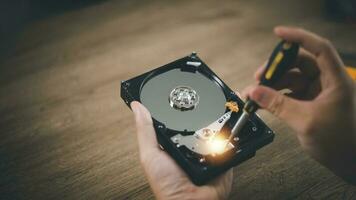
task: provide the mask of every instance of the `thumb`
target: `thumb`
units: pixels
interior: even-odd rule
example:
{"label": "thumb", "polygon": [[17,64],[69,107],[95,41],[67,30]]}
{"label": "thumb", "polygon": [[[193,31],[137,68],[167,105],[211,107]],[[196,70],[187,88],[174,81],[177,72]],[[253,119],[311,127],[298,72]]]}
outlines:
{"label": "thumb", "polygon": [[247,94],[251,100],[253,100],[262,108],[267,110],[279,118],[285,121],[293,128],[298,129],[301,127],[301,123],[306,120],[308,116],[305,111],[306,109],[304,103],[298,100],[293,99],[284,95],[273,89],[263,86],[255,86],[250,89]]}
{"label": "thumb", "polygon": [[134,114],[135,118],[137,137],[140,153],[141,158],[144,157],[148,156],[152,153],[156,153],[159,149],[158,144],[156,137],[155,130],[154,130],[151,116],[149,112],[143,105],[136,101],[135,101],[130,104],[130,105]]}

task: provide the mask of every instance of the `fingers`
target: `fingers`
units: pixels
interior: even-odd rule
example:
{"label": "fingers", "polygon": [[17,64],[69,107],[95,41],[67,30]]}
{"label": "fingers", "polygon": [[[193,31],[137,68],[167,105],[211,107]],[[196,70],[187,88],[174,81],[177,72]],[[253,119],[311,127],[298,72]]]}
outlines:
{"label": "fingers", "polygon": [[336,51],[329,41],[315,34],[305,30],[299,28],[283,27],[275,27],[274,31],[276,35],[288,41],[292,42],[296,42],[300,44],[303,48],[311,53],[315,56],[319,68],[322,73],[325,73],[333,77],[341,71],[343,64]]}
{"label": "fingers", "polygon": [[292,42],[296,42],[300,44],[305,49],[310,52],[317,57],[324,53],[326,53],[325,50],[327,44],[326,40],[315,34],[300,28],[287,27],[281,26],[279,26],[274,29],[275,34],[280,37],[288,41]]}
{"label": "fingers", "polygon": [[256,87],[256,85],[251,85],[247,86],[242,92],[241,95],[242,99],[247,100],[248,96],[250,91]]}
{"label": "fingers", "polygon": [[288,97],[270,88],[262,86],[255,86],[250,88],[246,92],[250,99],[255,101],[260,107],[265,109],[269,111],[276,116],[285,121],[291,126],[298,129],[299,122],[305,120],[304,116],[307,115],[304,113],[306,109],[305,107],[305,103]]}
{"label": "fingers", "polygon": [[[273,89],[274,89],[280,92],[279,90],[288,89],[292,91],[292,93],[288,93],[287,96],[298,99],[305,99],[307,98],[307,94],[305,92],[309,85],[312,81],[310,80],[303,74],[300,71],[292,70],[288,72],[280,79],[280,80],[273,85]],[[243,99],[247,99],[248,96],[250,91],[256,87],[255,85],[249,85],[251,86],[247,86],[242,92],[242,95],[241,95]]]}
{"label": "fingers", "polygon": [[297,71],[290,71],[280,79],[273,87],[276,90],[281,90],[286,88],[290,89],[293,93],[298,93],[306,89],[310,83],[310,82],[301,72]]}
{"label": "fingers", "polygon": [[311,80],[313,80],[317,77],[319,76],[320,72],[319,68],[318,70],[318,65],[316,61],[315,56],[313,55],[309,52],[302,48],[300,48],[297,59],[294,65],[296,68],[300,69],[300,70],[305,76]]}
{"label": "fingers", "polygon": [[130,104],[130,105],[134,114],[137,132],[137,136],[140,154],[141,157],[144,157],[152,153],[156,153],[159,150],[155,132],[153,125],[151,116],[149,112],[143,105],[136,101],[135,101]]}

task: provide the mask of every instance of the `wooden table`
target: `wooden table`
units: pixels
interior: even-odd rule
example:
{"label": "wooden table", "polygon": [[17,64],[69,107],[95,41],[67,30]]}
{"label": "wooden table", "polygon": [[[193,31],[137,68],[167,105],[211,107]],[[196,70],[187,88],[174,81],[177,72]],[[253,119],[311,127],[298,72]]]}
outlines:
{"label": "wooden table", "polygon": [[[21,34],[11,55],[2,61],[0,75],[0,199],[154,199],[139,164],[133,119],[133,115],[120,98],[119,93],[120,82],[186,55],[196,50],[202,59],[231,87],[240,90],[253,82],[253,72],[268,56],[278,39],[272,33],[272,28],[279,24],[302,26],[329,38],[339,50],[356,54],[356,30],[355,26],[325,20],[318,1],[252,1],[181,1],[170,2],[162,1],[107,1],[86,7],[57,14],[29,24]],[[277,134],[274,142],[257,153],[256,157],[235,168],[235,175],[231,199],[356,199],[356,187],[347,184],[313,160],[301,149],[293,132],[285,124],[266,112],[260,112],[263,119]]]}

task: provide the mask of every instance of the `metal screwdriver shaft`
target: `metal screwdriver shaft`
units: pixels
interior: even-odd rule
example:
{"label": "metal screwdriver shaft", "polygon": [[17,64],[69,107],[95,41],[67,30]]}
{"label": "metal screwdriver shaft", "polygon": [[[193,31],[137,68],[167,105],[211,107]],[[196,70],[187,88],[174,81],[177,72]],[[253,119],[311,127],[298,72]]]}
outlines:
{"label": "metal screwdriver shaft", "polygon": [[231,132],[232,132],[229,137],[228,141],[231,141],[241,130],[248,120],[249,118],[249,114],[247,112],[243,112],[242,114],[234,126]]}

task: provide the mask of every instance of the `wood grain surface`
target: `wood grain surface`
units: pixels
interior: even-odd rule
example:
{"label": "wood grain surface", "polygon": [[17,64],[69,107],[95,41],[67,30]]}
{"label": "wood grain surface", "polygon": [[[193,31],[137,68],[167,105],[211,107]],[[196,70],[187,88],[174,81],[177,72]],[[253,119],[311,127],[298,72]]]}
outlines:
{"label": "wood grain surface", "polygon": [[[230,87],[239,91],[253,82],[253,72],[266,59],[278,40],[272,33],[273,26],[281,24],[302,26],[330,39],[339,50],[356,54],[356,26],[325,20],[322,10],[322,1],[285,1],[279,0],[261,1],[215,1],[211,0],[199,1],[134,1],[103,1],[89,6],[67,11],[41,19],[26,26],[16,42],[16,47],[7,58],[1,61],[0,87],[0,199],[154,199],[139,163],[133,116],[119,96],[120,82],[186,55],[194,50]],[[235,168],[233,190],[230,199],[356,199],[356,188],[346,183],[313,160],[301,149],[293,132],[282,122],[264,111],[260,115],[277,134],[274,142],[257,153],[254,158]]]}

